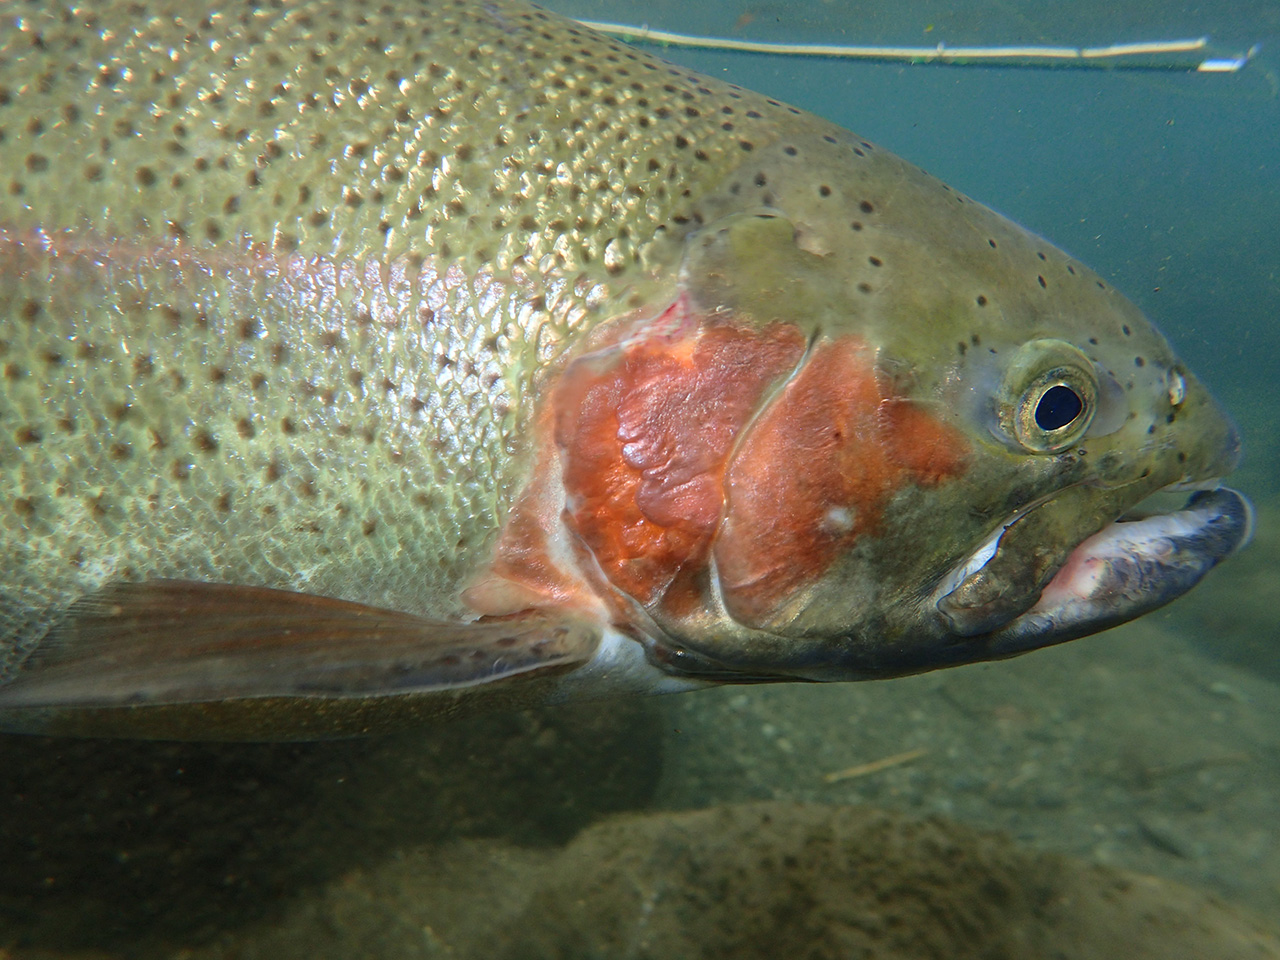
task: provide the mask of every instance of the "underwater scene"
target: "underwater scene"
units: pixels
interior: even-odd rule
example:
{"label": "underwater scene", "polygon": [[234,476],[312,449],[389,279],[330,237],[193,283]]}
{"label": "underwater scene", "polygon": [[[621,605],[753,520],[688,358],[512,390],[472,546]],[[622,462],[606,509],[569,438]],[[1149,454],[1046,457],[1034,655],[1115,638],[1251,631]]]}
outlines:
{"label": "underwater scene", "polygon": [[[336,720],[337,739],[308,739],[309,719],[287,728],[216,715],[234,742],[167,740],[166,731],[200,739],[199,724],[215,715],[161,719],[159,727],[95,726],[102,703],[127,709],[162,689],[196,702],[208,662],[163,671],[167,649],[157,640],[100,674],[96,660],[50,660],[52,681],[28,695],[10,649],[0,656],[0,673],[18,694],[0,692],[0,958],[1280,958],[1280,8],[1270,2],[1041,4],[1030,0],[550,0],[542,6],[570,18],[753,42],[929,47],[1077,47],[1208,37],[1208,44],[1138,64],[926,64],[634,43],[628,48],[827,119],[854,133],[860,151],[894,153],[947,185],[914,176],[874,197],[907,213],[884,226],[886,250],[865,269],[908,301],[940,303],[997,236],[1012,258],[1025,247],[1031,275],[1049,292],[1088,269],[1091,288],[1044,314],[1075,335],[1069,308],[1080,303],[1129,318],[1108,290],[1120,291],[1162,332],[1239,430],[1240,464],[1225,481],[1253,503],[1252,540],[1184,597],[1142,615],[1095,616],[1073,634],[1090,634],[1013,658],[964,663],[953,636],[882,670],[899,675],[864,682],[755,682],[780,678],[811,680],[835,676],[789,660],[753,675],[740,654],[706,656],[691,675],[726,681],[674,695],[589,694],[531,707],[520,693],[463,713],[428,708],[395,715],[389,732],[348,736],[364,723],[363,713]],[[171,208],[191,214],[191,238],[175,227],[157,255],[118,242],[131,207],[122,197],[87,232],[108,247],[66,248],[41,232],[42,250],[114,271],[110,283],[127,290],[145,269],[168,270],[216,315],[220,295],[242,313],[276,290],[251,276],[224,286],[214,275],[240,267],[186,248],[260,237],[254,218],[209,189]],[[21,102],[25,87],[0,84],[0,155],[25,168],[0,171],[0,280],[29,284],[34,270],[54,304],[90,294],[70,290],[82,277],[25,261],[33,245],[20,232],[30,212],[75,191],[64,182],[42,185],[44,166],[62,161],[12,146],[46,131],[40,119],[14,122],[3,108]],[[181,542],[232,539],[247,558],[137,561],[158,578],[198,579],[201,570],[243,569],[255,584],[283,590],[308,563],[212,497],[164,529],[177,551]],[[933,379],[904,360],[897,385],[950,406],[940,428],[893,420],[923,450],[927,463],[903,457],[876,475],[887,485],[908,473],[928,498],[948,488],[949,418],[970,415],[964,375],[991,369],[982,365],[1001,340],[964,333],[950,371]],[[18,465],[42,439],[13,412],[37,408],[47,386],[9,374],[38,326],[22,298],[0,291],[0,362],[9,361],[0,478],[25,477]],[[444,596],[444,561],[424,547],[403,548],[410,561],[372,576],[350,558],[307,571],[353,608],[363,596],[341,589],[343,574],[386,581],[363,595],[384,611],[424,583]],[[635,166],[615,165],[603,178],[622,178],[659,155],[671,198],[699,175],[687,152],[666,157],[653,144],[672,136],[697,149],[704,115],[628,130]],[[590,527],[579,505],[596,494],[591,471],[566,470],[564,505],[599,579],[639,584],[635,564],[610,566],[611,539]],[[752,612],[760,639],[781,620],[758,583],[791,578],[811,554],[752,578],[729,579],[735,562],[726,555],[720,608]],[[316,237],[355,235],[378,199],[344,189],[332,219],[298,216],[287,251],[309,253]],[[142,164],[124,191],[188,190],[159,175],[167,142],[117,125],[114,161]],[[86,18],[104,41],[180,9],[162,0],[66,8],[61,19]],[[359,31],[394,13],[389,23],[466,23],[465,2],[391,0],[359,6]],[[300,676],[285,653],[246,662],[219,681],[252,700],[282,696],[281,675]],[[960,534],[940,523],[876,557],[887,578],[919,574],[896,554],[934,558],[937,569]],[[19,491],[4,491],[0,541],[19,553],[15,523],[30,523],[30,542],[61,549],[72,533],[35,525],[41,506]],[[227,429],[195,434],[194,446],[235,472],[264,437],[229,414]],[[57,589],[58,568],[7,557],[0,606]],[[841,253],[820,230],[796,232],[803,256],[751,260],[748,282]],[[761,228],[789,214],[793,184],[817,197],[803,169],[741,209]],[[39,4],[0,8],[0,49],[6,58],[38,46],[29,27]],[[489,488],[442,479],[447,496],[434,504],[478,513],[515,482],[498,475]],[[443,227],[426,255],[460,261],[506,249],[500,235],[533,229],[493,218],[493,240],[459,251]],[[708,264],[680,253],[668,273],[687,278],[691,263],[718,278],[738,269],[731,201],[726,254],[706,243]],[[1193,478],[1213,487],[1214,467],[1230,463],[1230,429],[1214,419],[1212,452],[1184,442],[1206,464]],[[645,607],[644,619],[670,631],[690,621],[675,592]],[[365,662],[337,659],[344,693],[385,682]],[[417,68],[410,43],[378,33],[404,62],[378,69],[394,87]],[[557,407],[560,452],[588,449],[587,428]],[[592,201],[565,178],[548,215],[568,219]],[[288,0],[251,6],[264,22],[334,5]],[[247,50],[265,63],[307,64],[303,49],[279,50],[252,36]],[[1052,425],[1039,408],[1010,427],[1020,431],[1072,431],[1074,410]],[[1118,415],[1105,433],[1081,425],[1070,446],[1127,436]],[[526,9],[518,0],[469,7],[498,23]],[[458,210],[489,190],[489,179],[459,179]],[[821,633],[820,612],[790,610],[805,641]],[[1031,231],[999,233],[967,197]],[[86,48],[83,90],[113,66]],[[1134,363],[1138,383],[1163,363],[1157,343]],[[193,28],[200,45],[218,52],[214,13]],[[790,288],[789,307],[811,303],[824,278]],[[564,33],[547,31],[549,60],[574,57]],[[235,386],[237,371],[203,360],[219,391]],[[590,335],[587,360],[632,347]],[[133,455],[119,482],[145,484],[146,461]],[[67,728],[75,736],[42,736],[59,728],[59,706],[84,709]],[[279,510],[327,496],[323,476]],[[1098,406],[1096,424],[1120,394],[1085,394],[1084,407]],[[262,128],[286,129],[293,114],[262,109]],[[432,667],[435,678],[456,668],[462,640]],[[763,498],[776,473],[803,473],[802,457],[760,477]],[[526,594],[487,606],[505,624]],[[587,410],[606,375],[574,389]],[[881,213],[855,203],[853,235]],[[859,515],[827,512],[826,522],[863,529]],[[945,583],[956,590],[996,546]],[[356,143],[363,134],[349,119],[333,140]],[[343,176],[343,160],[296,176]],[[613,127],[565,127],[588,142]],[[232,130],[227,143],[253,144],[256,129]],[[104,313],[127,315],[129,304],[113,293]],[[663,264],[636,239],[634,262]],[[761,300],[722,301],[763,312],[778,307]],[[157,364],[183,353],[154,340]],[[427,376],[465,381],[451,362]],[[877,652],[846,669],[877,673]],[[489,467],[493,451],[455,444]],[[903,355],[933,357],[933,343],[903,348]],[[961,214],[925,210],[934,194]],[[23,617],[3,617],[21,647]],[[352,515],[366,538],[379,518]],[[629,371],[660,361],[628,353]],[[389,250],[403,239],[398,225],[384,229]],[[283,424],[282,437],[326,423]],[[455,33],[459,64],[467,59],[467,36]],[[281,97],[305,103],[309,90],[281,90]],[[921,262],[903,266],[909,236]],[[290,225],[263,200],[262,218]],[[163,115],[164,94],[139,113]],[[458,433],[500,429],[479,419]],[[126,457],[102,441],[104,463]],[[333,622],[361,637],[336,606]],[[345,348],[322,344],[314,364]],[[1231,63],[1231,68],[1194,70],[1196,62]],[[615,106],[612,92],[597,95],[601,111]],[[798,349],[821,353],[816,332]],[[240,602],[271,604],[267,589]],[[1183,441],[1172,433],[1159,449],[1169,453]],[[93,110],[111,119],[109,94]],[[1166,429],[1165,406],[1148,432]],[[411,528],[423,538],[438,537],[430,525]],[[433,305],[446,321],[455,301]],[[885,321],[885,344],[901,317]]]}

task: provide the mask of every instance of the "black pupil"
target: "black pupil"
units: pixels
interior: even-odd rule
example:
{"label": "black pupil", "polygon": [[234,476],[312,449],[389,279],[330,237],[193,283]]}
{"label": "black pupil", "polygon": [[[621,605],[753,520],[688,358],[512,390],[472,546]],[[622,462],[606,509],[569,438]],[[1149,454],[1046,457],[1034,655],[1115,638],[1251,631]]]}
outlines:
{"label": "black pupil", "polygon": [[1083,408],[1083,402],[1075,391],[1064,385],[1059,384],[1050,388],[1041,396],[1035,411],[1035,422],[1042,430],[1051,431],[1063,428],[1073,422],[1080,414]]}

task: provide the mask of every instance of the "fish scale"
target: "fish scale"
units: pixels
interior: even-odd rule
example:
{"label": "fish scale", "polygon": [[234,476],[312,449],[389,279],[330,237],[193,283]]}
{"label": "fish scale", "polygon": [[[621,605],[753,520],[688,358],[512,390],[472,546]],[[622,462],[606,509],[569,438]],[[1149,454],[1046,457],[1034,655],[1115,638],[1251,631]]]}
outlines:
{"label": "fish scale", "polygon": [[[288,658],[309,649],[306,670],[256,679],[244,698],[299,698],[294,680],[334,657],[331,690],[374,698],[379,677],[397,690],[435,663],[455,690],[539,664],[539,630],[565,616],[551,673],[590,659],[586,677],[639,670],[646,687],[686,673],[718,679],[881,675],[1010,652],[998,647],[934,647],[949,628],[972,632],[1028,611],[1071,547],[1123,513],[1130,493],[1227,472],[1238,446],[1233,430],[1142,315],[1083,265],[882,149],[794,107],[682,69],[517,0],[312,0],[271,5],[154,0],[62,8],[25,0],[0,13],[0,680],[0,712],[47,672],[61,696],[94,699],[94,664],[116,663],[100,686],[107,701],[220,699],[242,679],[200,686],[211,666],[156,609],[218,610],[198,585],[253,588],[236,617],[281,591],[349,602],[332,633],[306,633],[310,605],[284,601],[257,626],[227,628]],[[1025,450],[1026,382],[1050,357],[1101,385],[1088,446]],[[355,662],[361,641],[376,661],[377,611],[440,642],[418,656],[400,632],[386,663]],[[1230,519],[1213,549],[1191,549],[1199,575],[1248,536],[1242,499],[1211,501]],[[529,629],[475,629],[473,677],[460,682],[470,623],[532,614]],[[614,452],[622,419],[641,449],[673,452],[637,466]],[[780,342],[796,348],[756,379],[731,374]],[[718,410],[719,440],[689,455],[700,418]],[[829,421],[851,435],[827,464]],[[311,639],[293,651],[271,645],[300,631]],[[1015,531],[998,548],[983,545],[1007,522]],[[649,471],[636,498],[630,469]],[[1099,492],[1052,500],[1070,486]],[[269,733],[270,719],[235,729]]]}
{"label": "fish scale", "polygon": [[[187,3],[153,4],[143,22],[109,3],[74,17],[32,3],[0,52],[0,127],[10,176],[3,242],[50,264],[7,278],[0,305],[7,317],[39,312],[2,345],[13,357],[61,356],[58,365],[17,362],[34,392],[7,396],[6,422],[30,423],[46,440],[24,446],[5,436],[6,528],[29,549],[18,605],[73,597],[122,569],[136,576],[211,576],[353,596],[346,559],[357,548],[380,603],[404,609],[457,614],[456,590],[485,558],[523,469],[519,407],[535,369],[559,357],[579,327],[656,295],[690,225],[702,218],[686,165],[714,181],[751,146],[773,140],[794,109],[671,66],[530,8],[489,4],[492,18],[475,18],[471,3],[432,3],[426,20],[407,25],[418,4],[318,3],[267,9],[237,4],[202,16]],[[75,394],[129,407],[126,421],[104,410],[83,410],[74,433],[49,423],[39,383],[55,374],[76,383]],[[58,269],[78,255],[113,261],[112,276],[89,275],[70,285]],[[156,364],[146,389],[116,349],[125,341]],[[47,457],[50,443],[70,462],[58,475],[31,476],[29,460]],[[102,462],[96,437],[112,431],[133,456]],[[59,232],[87,228],[92,249],[61,253]],[[475,472],[476,439],[488,441],[492,471]],[[151,557],[147,543],[185,541],[193,548]],[[472,286],[483,267],[500,293],[479,298]],[[543,306],[537,323],[515,323],[529,302]],[[62,348],[71,337],[91,340],[92,354]],[[208,555],[208,543],[239,542],[230,555]],[[137,453],[163,447],[167,470]],[[390,68],[371,67],[368,51],[377,48]],[[131,24],[126,31],[101,31],[102,22]],[[342,467],[367,469],[354,483]]]}
{"label": "fish scale", "polygon": [[[465,4],[434,3],[426,24],[412,26],[380,4],[314,3],[267,11],[245,4],[202,16],[187,3],[155,4],[145,21],[102,5],[79,21],[32,4],[0,53],[0,124],[10,177],[3,213],[4,244],[39,263],[19,268],[8,258],[1,311],[17,319],[2,344],[14,378],[30,388],[6,392],[5,422],[29,425],[39,442],[3,441],[6,541],[23,544],[6,611],[71,596],[126,568],[135,575],[212,576],[350,595],[348,562],[357,555],[365,577],[384,583],[378,602],[409,609],[456,613],[456,591],[490,547],[520,469],[517,407],[535,363],[557,355],[572,332],[619,298],[583,295],[634,266],[641,237],[689,206],[649,162],[663,138],[638,134],[677,123],[686,138],[710,133],[715,124],[678,106],[713,95],[700,81],[528,9],[511,9],[494,21],[476,21]],[[44,384],[57,377],[67,396],[98,401],[64,426],[50,420]],[[59,232],[84,227],[92,249],[63,252]],[[492,296],[476,296],[478,266],[521,279],[491,282]],[[546,302],[540,324],[518,326],[520,304]],[[365,53],[376,45],[397,69],[372,68]],[[104,40],[100,23],[130,23],[130,34]],[[96,277],[83,260],[110,260],[112,276]],[[559,213],[561,196],[575,199],[576,218]],[[165,557],[148,555],[153,541],[175,545]],[[491,472],[471,469],[486,446]],[[628,164],[606,152],[639,149]],[[571,49],[548,67],[549,49]],[[123,350],[151,365],[146,376]]]}

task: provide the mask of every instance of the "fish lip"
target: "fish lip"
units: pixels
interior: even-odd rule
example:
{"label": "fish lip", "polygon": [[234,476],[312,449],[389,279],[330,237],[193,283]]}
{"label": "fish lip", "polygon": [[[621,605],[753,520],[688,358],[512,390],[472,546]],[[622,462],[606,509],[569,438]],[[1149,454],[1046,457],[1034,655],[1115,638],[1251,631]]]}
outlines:
{"label": "fish lip", "polygon": [[[984,648],[983,658],[1006,656],[1088,635],[1135,618],[1168,603],[1190,590],[1212,567],[1248,544],[1254,531],[1254,510],[1248,499],[1234,489],[1213,482],[1173,483],[1157,493],[1192,492],[1183,508],[1152,514],[1135,508],[1076,545],[1031,606],[990,632],[977,636],[957,637],[958,643],[979,642]],[[1005,528],[1000,529],[946,579],[956,583],[985,564],[995,552]],[[934,593],[940,601],[949,591]]]}

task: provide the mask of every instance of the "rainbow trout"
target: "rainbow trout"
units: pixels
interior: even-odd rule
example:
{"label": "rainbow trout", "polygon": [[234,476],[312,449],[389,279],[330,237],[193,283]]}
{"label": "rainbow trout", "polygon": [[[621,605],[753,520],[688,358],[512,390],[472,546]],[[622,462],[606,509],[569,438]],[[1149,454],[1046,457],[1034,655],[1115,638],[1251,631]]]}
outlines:
{"label": "rainbow trout", "polygon": [[109,1],[89,5],[9,4],[0,24],[0,723],[10,730],[167,737],[276,738],[357,734],[482,706],[730,682],[869,679],[1012,655],[1101,630],[1171,601],[1249,538],[1248,502],[1217,482],[1238,460],[1237,432],[1140,311],[1079,262],[878,147],[805,112],[662,61],[517,0],[313,0],[263,5],[205,0]]}

